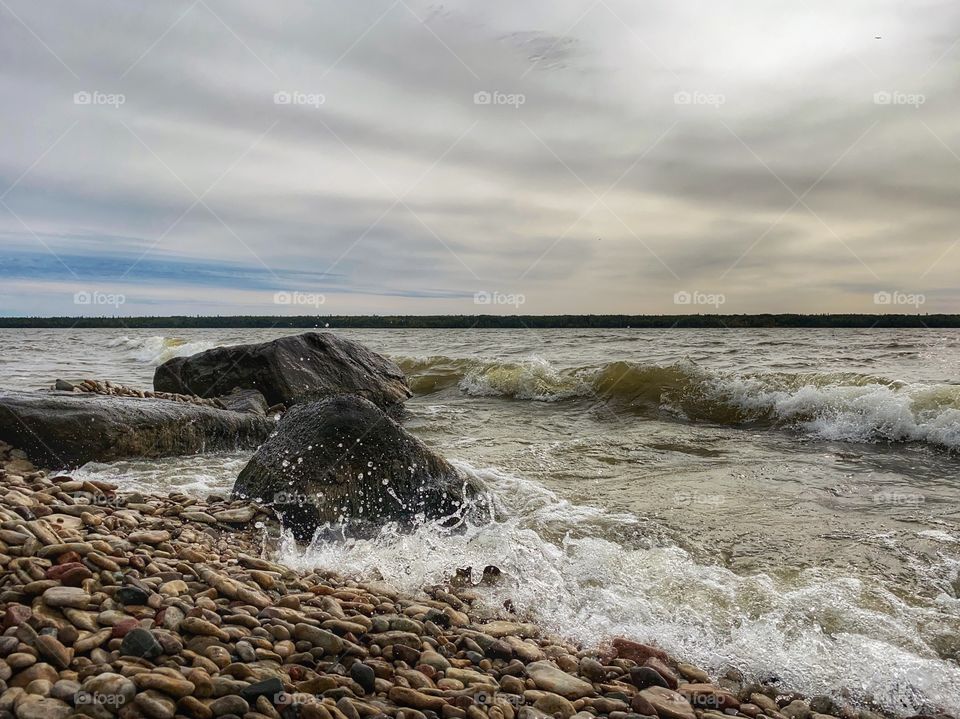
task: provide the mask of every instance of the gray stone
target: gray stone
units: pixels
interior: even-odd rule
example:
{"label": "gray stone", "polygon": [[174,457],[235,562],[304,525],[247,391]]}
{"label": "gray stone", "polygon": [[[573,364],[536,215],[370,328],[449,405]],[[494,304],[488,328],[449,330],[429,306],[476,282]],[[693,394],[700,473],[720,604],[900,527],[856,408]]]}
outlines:
{"label": "gray stone", "polygon": [[189,357],[175,357],[157,368],[154,377],[155,390],[206,396],[223,395],[234,388],[255,389],[262,393],[268,405],[310,401],[344,393],[360,396],[385,409],[401,403],[411,396],[404,374],[396,364],[360,344],[329,333],[307,332],[257,344],[218,347]]}
{"label": "gray stone", "polygon": [[447,462],[373,404],[357,396],[343,395],[313,403],[297,405],[287,412],[273,435],[263,443],[239,476],[233,488],[234,496],[270,503],[299,539],[309,539],[319,525],[349,523],[351,534],[375,534],[384,523],[393,522],[409,526],[419,515],[438,520],[456,514],[477,490]]}

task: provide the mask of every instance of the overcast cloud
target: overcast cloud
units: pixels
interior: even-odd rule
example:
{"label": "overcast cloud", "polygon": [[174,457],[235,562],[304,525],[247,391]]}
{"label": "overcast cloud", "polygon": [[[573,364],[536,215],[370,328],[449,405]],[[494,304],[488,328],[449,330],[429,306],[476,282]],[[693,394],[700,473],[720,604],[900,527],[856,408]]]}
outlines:
{"label": "overcast cloud", "polygon": [[960,260],[960,5],[954,2],[872,0],[695,2],[618,0],[431,3],[407,0],[297,2],[0,0],[0,313],[7,315],[144,314],[579,313],[960,311],[957,271]]}

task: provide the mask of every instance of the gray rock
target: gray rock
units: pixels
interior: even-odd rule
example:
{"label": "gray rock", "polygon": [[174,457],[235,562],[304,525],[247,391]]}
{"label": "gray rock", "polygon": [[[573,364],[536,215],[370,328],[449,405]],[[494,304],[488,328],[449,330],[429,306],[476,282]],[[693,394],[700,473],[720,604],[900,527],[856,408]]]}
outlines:
{"label": "gray rock", "polygon": [[108,462],[132,456],[157,457],[220,450],[254,447],[265,439],[276,424],[262,415],[240,413],[203,405],[166,400],[88,393],[0,391],[0,440],[22,449],[40,466],[59,468],[75,467],[90,461]]}
{"label": "gray rock", "polygon": [[309,539],[320,524],[348,524],[351,534],[373,533],[386,522],[409,524],[420,515],[433,520],[452,516],[463,509],[465,502],[477,490],[449,464],[366,399],[345,395],[291,408],[277,426],[275,433],[261,446],[239,476],[233,488],[233,495],[272,504],[298,538]]}
{"label": "gray rock", "polygon": [[120,654],[130,656],[139,657],[150,659],[160,656],[163,652],[163,648],[151,632],[141,628],[135,628],[128,632],[124,637],[120,647]]}
{"label": "gray rock", "polygon": [[632,667],[630,670],[630,678],[632,683],[639,689],[645,689],[652,686],[657,686],[665,688],[670,688],[666,680],[655,670],[649,667],[642,666],[638,667]]}
{"label": "gray rock", "polygon": [[350,669],[350,675],[363,689],[367,695],[375,693],[375,684],[376,676],[374,670],[369,666],[358,661],[353,663]]}
{"label": "gray rock", "polygon": [[269,405],[298,403],[343,393],[357,394],[385,409],[404,402],[411,394],[403,373],[395,363],[373,352],[364,346],[329,333],[306,332],[263,343],[216,348],[188,357],[172,358],[155,370],[154,384],[155,390],[206,396],[224,395],[234,388],[255,389],[261,392]]}

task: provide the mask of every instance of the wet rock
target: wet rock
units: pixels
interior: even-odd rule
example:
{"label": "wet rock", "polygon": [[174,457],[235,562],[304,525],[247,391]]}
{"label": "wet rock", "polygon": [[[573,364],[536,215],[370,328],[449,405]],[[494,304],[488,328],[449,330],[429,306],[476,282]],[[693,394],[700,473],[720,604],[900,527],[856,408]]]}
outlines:
{"label": "wet rock", "polygon": [[314,646],[322,648],[325,654],[330,655],[335,655],[340,653],[344,647],[344,641],[331,632],[305,623],[300,623],[295,626],[294,631],[294,637],[299,640],[307,641]]}
{"label": "wet rock", "polygon": [[671,690],[660,687],[651,687],[640,692],[640,696],[649,702],[655,709],[657,714],[663,719],[697,719],[694,711],[690,704],[684,696]]}
{"label": "wet rock", "polygon": [[143,714],[151,719],[172,719],[176,711],[176,705],[174,701],[160,692],[153,690],[148,690],[138,693],[135,697],[134,702]]}
{"label": "wet rock", "polygon": [[439,520],[456,514],[475,490],[453,467],[371,403],[356,396],[337,396],[320,402],[298,405],[287,412],[270,438],[259,449],[240,474],[233,488],[233,496],[272,504],[299,538],[308,539],[321,524],[348,522],[354,534],[373,533],[385,522],[411,523],[418,515]]}
{"label": "wet rock", "polygon": [[343,393],[360,396],[385,409],[404,402],[411,394],[403,373],[396,364],[359,344],[329,333],[308,332],[257,344],[215,348],[189,357],[174,358],[159,366],[155,371],[154,386],[156,390],[208,396],[223,395],[235,387],[260,390],[269,405],[311,401]]}
{"label": "wet rock", "polygon": [[423,710],[441,711],[446,704],[444,698],[428,695],[413,689],[397,686],[395,686],[389,690],[388,695],[389,699],[400,706]]}
{"label": "wet rock", "polygon": [[260,697],[272,698],[284,691],[283,683],[276,676],[271,678],[252,684],[244,688],[241,692],[241,697],[248,702],[255,702]]}
{"label": "wet rock", "polygon": [[83,590],[77,587],[55,586],[49,588],[42,594],[43,603],[50,607],[70,607],[79,609],[83,609],[87,607],[91,598],[89,594]]}
{"label": "wet rock", "polygon": [[240,696],[234,695],[229,695],[218,698],[210,704],[210,709],[214,716],[218,717],[228,715],[233,715],[241,717],[249,711],[249,705],[247,701]]}
{"label": "wet rock", "polygon": [[141,588],[130,586],[119,588],[114,595],[115,601],[125,605],[146,605],[149,598],[150,594]]}
{"label": "wet rock", "polygon": [[182,678],[176,678],[167,674],[153,673],[140,673],[133,677],[134,684],[141,690],[153,689],[175,698],[179,698],[190,695],[197,689],[193,683]]}
{"label": "wet rock", "polygon": [[534,708],[549,715],[556,715],[564,719],[568,719],[576,713],[574,706],[570,701],[559,695],[550,692],[546,692],[534,702]]}
{"label": "wet rock", "polygon": [[351,678],[359,684],[366,694],[373,694],[375,691],[375,682],[376,676],[374,670],[369,666],[360,662],[354,662],[350,670]]}
{"label": "wet rock", "polygon": [[654,657],[666,662],[670,660],[667,654],[658,648],[645,644],[618,637],[613,640],[612,645],[617,657],[624,659],[628,659],[641,664],[645,663],[649,658]]}
{"label": "wet rock", "polygon": [[71,663],[73,656],[73,650],[66,647],[54,636],[44,634],[37,637],[34,644],[41,657],[42,657],[53,666],[60,670],[66,669]]}
{"label": "wet rock", "polygon": [[548,661],[540,661],[527,665],[526,670],[527,675],[533,680],[537,688],[555,693],[567,698],[579,698],[594,695],[594,690],[591,684],[564,672]]}
{"label": "wet rock", "polygon": [[709,683],[709,675],[693,665],[681,662],[676,665],[679,672],[683,677],[689,681],[697,683]]}
{"label": "wet rock", "polygon": [[36,392],[0,391],[0,440],[11,442],[26,449],[35,462],[47,467],[75,467],[91,461],[107,462],[128,457],[157,457],[209,451],[254,447],[266,438],[274,424],[264,416],[228,411],[209,406],[183,402],[81,393]]}
{"label": "wet rock", "polygon": [[629,672],[631,682],[639,689],[645,689],[652,686],[657,686],[665,688],[670,688],[666,680],[655,670],[646,666],[632,667]]}
{"label": "wet rock", "polygon": [[592,682],[602,682],[606,677],[606,671],[603,665],[599,661],[585,656],[580,663],[580,674]]}
{"label": "wet rock", "polygon": [[120,648],[121,655],[152,659],[160,656],[163,652],[163,648],[151,632],[141,628],[137,628],[128,632],[123,639]]}
{"label": "wet rock", "polygon": [[16,707],[16,715],[17,719],[65,719],[72,714],[72,708],[66,703],[60,700],[51,698],[43,698],[32,701],[21,701]]}

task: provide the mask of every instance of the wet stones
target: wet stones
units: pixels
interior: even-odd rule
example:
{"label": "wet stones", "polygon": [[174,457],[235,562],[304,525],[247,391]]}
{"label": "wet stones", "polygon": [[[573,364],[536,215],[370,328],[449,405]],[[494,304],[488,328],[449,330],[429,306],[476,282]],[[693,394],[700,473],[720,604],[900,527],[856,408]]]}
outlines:
{"label": "wet stones", "polygon": [[[741,694],[742,676],[711,683],[699,668],[675,662],[655,647],[620,638],[601,656],[545,634],[516,618],[498,619],[474,609],[478,594],[468,586],[425,587],[415,599],[378,582],[359,582],[325,573],[293,570],[269,560],[258,528],[226,520],[244,518],[249,512],[222,515],[249,505],[221,497],[136,496],[94,508],[99,524],[69,514],[70,505],[55,504],[66,490],[111,493],[116,489],[38,473],[14,477],[0,497],[0,719],[290,719],[725,719],[729,717],[805,719],[856,719],[856,714],[824,697],[805,702],[757,684]],[[40,519],[26,520],[17,512],[25,507],[57,509]],[[196,521],[195,514],[209,516],[214,522]],[[881,719],[871,712],[859,719]],[[0,474],[5,454],[0,444]]]}
{"label": "wet stones", "polygon": [[120,653],[127,656],[140,657],[146,659],[153,659],[163,654],[163,648],[160,643],[151,632],[138,627],[126,633],[120,646]]}

